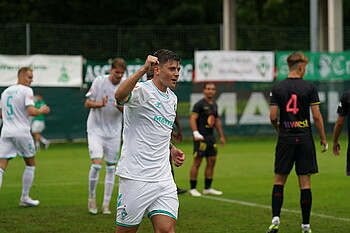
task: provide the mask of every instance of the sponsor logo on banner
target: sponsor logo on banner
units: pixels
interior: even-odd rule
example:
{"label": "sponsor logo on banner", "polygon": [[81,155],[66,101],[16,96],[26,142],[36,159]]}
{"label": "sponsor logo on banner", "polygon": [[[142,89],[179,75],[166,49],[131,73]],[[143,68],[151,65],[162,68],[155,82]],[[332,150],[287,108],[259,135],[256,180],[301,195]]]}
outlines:
{"label": "sponsor logo on banner", "polygon": [[[350,80],[350,52],[344,51],[345,52],[329,53],[324,53],[320,52],[316,53],[307,52],[303,52],[308,58],[309,60],[304,77],[305,80],[314,81],[320,81],[343,80]],[[287,59],[288,55],[292,53],[292,51],[285,51],[276,53],[277,69],[277,79],[281,80],[285,79],[288,75],[288,68]]]}
{"label": "sponsor logo on banner", "polygon": [[27,66],[32,68],[34,77],[31,86],[62,87],[80,87],[82,84],[82,73],[83,61],[82,56],[37,55],[24,56],[20,55],[0,55],[0,68],[1,86],[9,86],[17,83],[17,72],[19,68]]}
{"label": "sponsor logo on banner", "polygon": [[238,81],[261,82],[268,82],[273,81],[274,75],[274,52],[245,51],[195,51],[195,67],[196,73],[194,81],[198,82],[225,82]]}

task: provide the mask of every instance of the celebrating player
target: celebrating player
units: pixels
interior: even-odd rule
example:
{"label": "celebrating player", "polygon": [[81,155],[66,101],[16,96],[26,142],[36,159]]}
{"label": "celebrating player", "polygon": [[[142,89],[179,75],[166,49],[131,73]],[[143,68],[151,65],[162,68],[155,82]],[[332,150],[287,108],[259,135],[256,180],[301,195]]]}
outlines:
{"label": "celebrating player", "polygon": [[[182,166],[185,157],[184,153],[170,143],[172,129],[176,114],[177,97],[168,87],[174,87],[179,77],[180,63],[180,57],[171,51],[162,49],[155,52],[153,56],[149,55],[143,67],[123,82],[115,93],[115,97],[120,104],[124,104],[124,119],[123,144],[120,159],[118,163],[116,173],[119,177],[119,188],[117,214],[116,221],[116,233],[136,232],[146,211],[154,226],[154,232],[175,232],[175,225],[177,217],[179,204],[176,187],[171,171],[169,159],[170,152],[176,166]],[[136,83],[144,74],[154,68],[154,78],[144,83]]]}

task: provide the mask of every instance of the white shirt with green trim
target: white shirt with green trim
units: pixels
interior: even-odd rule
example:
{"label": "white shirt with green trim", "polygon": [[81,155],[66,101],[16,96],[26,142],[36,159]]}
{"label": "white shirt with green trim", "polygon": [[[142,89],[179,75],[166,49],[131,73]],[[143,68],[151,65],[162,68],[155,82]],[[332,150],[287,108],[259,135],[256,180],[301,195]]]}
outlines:
{"label": "white shirt with green trim", "polygon": [[119,84],[115,85],[108,79],[109,75],[105,75],[98,77],[94,80],[90,89],[87,93],[86,97],[93,101],[101,102],[103,97],[108,96],[108,100],[106,106],[98,108],[91,108],[89,114],[87,122],[87,133],[105,137],[121,137],[122,123],[123,115],[120,111],[115,105],[115,97],[114,99],[115,92],[119,86],[125,79],[122,79]]}
{"label": "white shirt with green trim", "polygon": [[20,84],[16,84],[11,86],[4,90],[1,96],[1,105],[2,113],[3,125],[1,133],[1,137],[32,137],[30,131],[30,117],[27,111],[27,106],[34,105],[33,91],[32,88]]}
{"label": "white shirt with green trim", "polygon": [[131,93],[128,100],[124,105],[124,119],[123,144],[120,158],[117,166],[116,173],[119,177],[143,181],[163,181],[172,179],[171,169],[169,161],[169,144],[171,137],[171,133],[176,115],[177,101],[177,97],[168,87],[165,93],[160,91],[151,80],[146,82],[137,84]]}

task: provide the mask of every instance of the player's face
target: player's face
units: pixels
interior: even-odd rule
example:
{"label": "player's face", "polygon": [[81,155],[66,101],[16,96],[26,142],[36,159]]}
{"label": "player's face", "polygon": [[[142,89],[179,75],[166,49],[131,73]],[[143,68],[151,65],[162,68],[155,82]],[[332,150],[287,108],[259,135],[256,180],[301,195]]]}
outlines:
{"label": "player's face", "polygon": [[119,83],[120,83],[121,80],[125,72],[126,71],[122,68],[118,67],[114,68],[111,68],[110,71],[110,78],[111,82],[115,85]]}
{"label": "player's face", "polygon": [[159,71],[159,78],[161,83],[165,88],[166,90],[166,87],[175,87],[180,73],[180,63],[177,61],[168,61],[167,63],[160,65],[154,69]]}
{"label": "player's face", "polygon": [[29,70],[25,73],[20,75],[22,76],[20,76],[21,82],[22,84],[29,87],[31,84],[33,80],[33,72],[30,70]]}
{"label": "player's face", "polygon": [[213,99],[216,93],[216,89],[214,84],[207,84],[203,90],[203,93],[207,99]]}

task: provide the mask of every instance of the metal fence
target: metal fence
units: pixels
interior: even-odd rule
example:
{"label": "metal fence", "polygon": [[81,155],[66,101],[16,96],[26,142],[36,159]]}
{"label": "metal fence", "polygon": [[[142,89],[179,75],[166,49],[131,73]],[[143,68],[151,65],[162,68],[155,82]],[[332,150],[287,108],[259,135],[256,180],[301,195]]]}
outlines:
{"label": "metal fence", "polygon": [[[195,50],[218,50],[222,48],[222,25],[185,25],[163,26],[110,26],[68,25],[46,24],[0,24],[0,54],[16,55],[35,54],[76,55],[83,55],[84,58],[95,61],[107,61],[109,58],[120,57],[130,60],[137,58],[143,59],[146,55],[151,53],[160,48],[166,48],[175,51],[184,59],[193,58],[193,54]],[[310,46],[309,33],[309,27],[283,27],[269,26],[237,25],[237,50],[244,50],[272,51],[283,50],[309,50]],[[344,32],[344,50],[350,50],[350,27],[345,27]]]}

